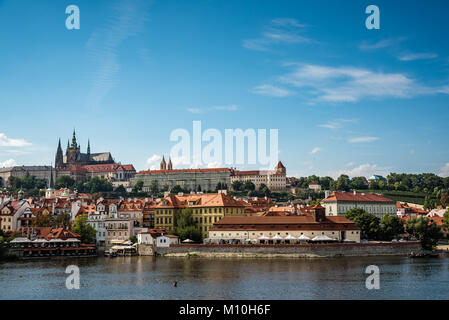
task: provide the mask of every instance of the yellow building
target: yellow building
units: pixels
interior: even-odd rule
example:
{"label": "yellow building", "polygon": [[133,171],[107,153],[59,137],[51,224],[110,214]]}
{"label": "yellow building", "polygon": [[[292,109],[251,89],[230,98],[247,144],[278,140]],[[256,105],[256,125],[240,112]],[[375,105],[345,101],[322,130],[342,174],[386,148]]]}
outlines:
{"label": "yellow building", "polygon": [[187,208],[191,208],[192,212],[192,216],[198,229],[202,234],[203,238],[207,237],[209,231],[213,225],[225,216],[245,216],[244,209],[246,208],[239,202],[224,193],[216,193],[212,194],[201,194],[179,195],[170,195],[166,197],[159,203],[155,205],[154,216],[154,228],[165,228],[170,231],[175,227],[175,213]]}

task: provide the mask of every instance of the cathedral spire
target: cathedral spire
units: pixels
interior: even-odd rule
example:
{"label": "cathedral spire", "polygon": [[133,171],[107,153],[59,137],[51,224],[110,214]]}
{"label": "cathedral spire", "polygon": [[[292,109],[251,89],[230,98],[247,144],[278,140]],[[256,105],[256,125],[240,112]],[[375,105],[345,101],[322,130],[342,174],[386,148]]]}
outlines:
{"label": "cathedral spire", "polygon": [[76,133],[74,128],[72,140],[72,143],[71,147],[74,148],[78,148],[76,137]]}
{"label": "cathedral spire", "polygon": [[167,168],[166,163],[164,155],[160,164],[160,170],[166,170]]}
{"label": "cathedral spire", "polygon": [[91,152],[90,147],[90,139],[88,139],[87,155],[88,154],[89,156]]}
{"label": "cathedral spire", "polygon": [[63,153],[61,145],[61,139],[59,139],[58,143],[57,154],[56,152],[55,163],[55,167],[59,167],[62,166],[63,162]]}

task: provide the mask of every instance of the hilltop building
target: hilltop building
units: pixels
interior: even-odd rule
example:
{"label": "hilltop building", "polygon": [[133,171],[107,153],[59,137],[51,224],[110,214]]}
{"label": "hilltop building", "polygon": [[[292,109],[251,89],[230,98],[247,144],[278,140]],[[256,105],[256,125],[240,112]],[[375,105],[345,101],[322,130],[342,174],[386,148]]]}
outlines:
{"label": "hilltop building", "polygon": [[344,213],[351,209],[360,208],[381,218],[386,214],[396,214],[397,209],[395,201],[377,194],[367,193],[359,193],[355,192],[334,192],[328,197],[322,200],[321,203],[326,209],[326,216],[344,216]]}
{"label": "hilltop building", "polygon": [[230,179],[231,186],[234,181],[239,181],[243,183],[250,181],[254,183],[256,189],[259,189],[262,184],[266,185],[270,190],[275,191],[285,190],[287,185],[286,171],[285,167],[280,160],[274,170],[262,171],[255,170],[251,171],[245,171],[233,170]]}
{"label": "hilltop building", "polygon": [[104,178],[111,182],[120,181],[128,181],[135,175],[136,171],[132,165],[122,165],[115,162],[110,152],[92,153],[91,154],[90,141],[88,141],[87,152],[82,154],[80,145],[77,141],[75,129],[74,131],[71,145],[68,140],[66,151],[64,156],[61,144],[61,140],[59,140],[55,159],[55,165],[57,176],[67,175],[71,177],[76,181],[86,181],[91,178],[96,177]]}

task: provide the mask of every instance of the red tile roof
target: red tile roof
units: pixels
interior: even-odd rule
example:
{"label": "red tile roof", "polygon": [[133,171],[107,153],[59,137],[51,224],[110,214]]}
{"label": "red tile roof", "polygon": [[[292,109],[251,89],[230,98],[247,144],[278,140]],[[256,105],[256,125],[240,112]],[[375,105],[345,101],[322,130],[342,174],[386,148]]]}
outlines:
{"label": "red tile roof", "polygon": [[394,203],[394,200],[381,196],[377,194],[367,193],[358,193],[354,194],[353,192],[333,192],[329,197],[321,201],[324,201],[322,202],[336,201],[359,202],[385,202]]}

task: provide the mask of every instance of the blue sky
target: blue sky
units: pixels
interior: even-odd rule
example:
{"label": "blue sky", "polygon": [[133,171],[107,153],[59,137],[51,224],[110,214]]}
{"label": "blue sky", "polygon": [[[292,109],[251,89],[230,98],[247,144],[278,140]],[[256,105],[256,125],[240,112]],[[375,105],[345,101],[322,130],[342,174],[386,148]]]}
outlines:
{"label": "blue sky", "polygon": [[[118,162],[134,164],[138,170],[154,167],[162,154],[168,155],[174,143],[168,139],[173,129],[182,128],[192,132],[192,121],[201,119],[203,129],[215,128],[221,131],[234,128],[279,129],[279,156],[291,176],[348,174],[352,176],[404,172],[432,172],[445,176],[449,175],[449,45],[447,39],[449,5],[448,1],[385,1],[334,1],[174,1],[170,0],[158,1],[64,1],[0,0],[0,107],[2,111],[0,130],[0,166],[49,164],[53,162],[58,139],[65,145],[75,127],[83,150],[90,138],[92,152],[110,151]],[[72,3],[80,8],[81,30],[67,30],[65,8]],[[367,30],[365,7],[375,3],[380,9],[380,30]],[[240,169],[258,167],[247,165]]]}

